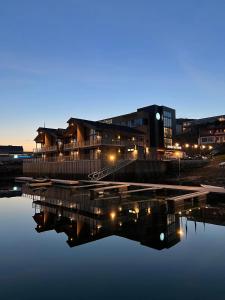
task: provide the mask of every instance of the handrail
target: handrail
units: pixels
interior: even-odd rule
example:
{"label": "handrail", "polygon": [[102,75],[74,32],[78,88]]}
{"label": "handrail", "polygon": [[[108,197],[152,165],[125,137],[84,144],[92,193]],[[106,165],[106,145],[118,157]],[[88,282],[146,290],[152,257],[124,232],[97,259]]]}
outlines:
{"label": "handrail", "polygon": [[77,148],[92,146],[110,145],[123,146],[131,146],[131,147],[136,145],[139,146],[144,146],[144,142],[140,141],[125,141],[121,140],[105,139],[94,139],[96,140],[88,141],[90,140],[79,142],[75,142],[67,144],[64,144],[64,150],[68,149],[66,150]]}
{"label": "handrail", "polygon": [[132,160],[125,160],[119,161],[116,165],[112,166],[105,167],[99,170],[89,174],[88,177],[90,180],[94,181],[98,181],[109,175],[113,174],[114,173],[120,169],[134,162],[136,160],[134,159]]}
{"label": "handrail", "polygon": [[33,152],[36,153],[48,152],[53,151],[57,151],[57,146],[55,145],[53,146],[47,146],[49,147],[45,146],[40,148],[37,148],[33,149]]}

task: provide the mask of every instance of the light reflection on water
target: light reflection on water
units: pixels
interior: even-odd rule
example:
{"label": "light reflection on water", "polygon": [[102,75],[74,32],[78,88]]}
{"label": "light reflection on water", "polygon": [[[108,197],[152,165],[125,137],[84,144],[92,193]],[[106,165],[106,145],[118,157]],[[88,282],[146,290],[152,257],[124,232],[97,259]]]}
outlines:
{"label": "light reflection on water", "polygon": [[33,192],[27,187],[23,187],[23,196],[12,198],[0,198],[0,235],[1,239],[0,256],[0,271],[1,299],[59,299],[67,297],[78,299],[196,299],[224,299],[225,255],[225,211],[223,207],[213,206],[207,203],[189,203],[177,210],[168,207],[160,197],[160,201],[153,195],[136,196],[121,198],[90,200],[85,193],[78,196],[75,192],[68,189],[62,189],[37,190]]}

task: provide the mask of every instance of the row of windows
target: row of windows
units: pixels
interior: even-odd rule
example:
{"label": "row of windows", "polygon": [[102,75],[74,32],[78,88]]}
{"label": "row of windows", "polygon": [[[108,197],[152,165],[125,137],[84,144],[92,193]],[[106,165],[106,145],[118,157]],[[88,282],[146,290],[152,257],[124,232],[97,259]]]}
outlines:
{"label": "row of windows", "polygon": [[145,125],[147,125],[147,119],[139,118],[130,120],[126,121],[123,121],[117,124],[119,125],[131,127],[139,127]]}
{"label": "row of windows", "polygon": [[164,117],[168,118],[172,118],[172,113],[168,111],[164,111],[163,114]]}
{"label": "row of windows", "polygon": [[172,139],[168,138],[164,138],[164,145],[165,147],[172,146]]}
{"label": "row of windows", "polygon": [[173,129],[169,128],[164,127],[164,137],[167,138],[172,138],[172,130]]}
{"label": "row of windows", "polygon": [[172,120],[173,119],[169,118],[164,117],[164,127],[171,128],[172,128]]}

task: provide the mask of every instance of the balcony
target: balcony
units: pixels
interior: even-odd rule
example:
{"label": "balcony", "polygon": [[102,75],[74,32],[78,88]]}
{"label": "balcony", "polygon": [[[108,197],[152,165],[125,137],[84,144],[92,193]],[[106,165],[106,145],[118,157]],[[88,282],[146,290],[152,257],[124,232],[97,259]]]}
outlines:
{"label": "balcony", "polygon": [[35,148],[33,152],[36,153],[44,153],[53,152],[57,152],[57,146],[51,146],[47,147]]}
{"label": "balcony", "polygon": [[82,148],[86,148],[102,146],[109,146],[128,147],[141,146],[143,147],[144,146],[144,142],[142,141],[126,141],[122,140],[102,139],[93,139],[95,140],[79,142],[75,142],[67,144],[64,144],[64,151],[74,150],[75,149]]}

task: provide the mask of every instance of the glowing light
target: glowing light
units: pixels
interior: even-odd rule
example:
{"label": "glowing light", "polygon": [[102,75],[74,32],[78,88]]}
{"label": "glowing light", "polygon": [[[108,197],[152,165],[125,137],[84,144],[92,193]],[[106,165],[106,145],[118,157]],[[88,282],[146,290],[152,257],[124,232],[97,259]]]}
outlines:
{"label": "glowing light", "polygon": [[109,160],[113,162],[115,160],[115,156],[114,155],[110,155],[109,158]]}
{"label": "glowing light", "polygon": [[111,220],[114,220],[116,217],[116,213],[115,212],[111,212],[110,215]]}
{"label": "glowing light", "polygon": [[175,146],[178,147],[179,147],[179,143],[176,143]]}
{"label": "glowing light", "polygon": [[181,152],[177,151],[176,150],[175,155],[177,158],[181,158]]}
{"label": "glowing light", "polygon": [[179,211],[179,215],[183,214],[181,213],[183,212]]}
{"label": "glowing light", "polygon": [[164,233],[161,233],[160,236],[160,241],[164,241],[165,237]]}
{"label": "glowing light", "polygon": [[13,191],[17,191],[18,189],[17,185],[16,187],[15,185],[13,188]]}
{"label": "glowing light", "polygon": [[103,228],[101,227],[103,226],[99,224],[98,226],[97,224],[97,229]]}
{"label": "glowing light", "polygon": [[213,147],[211,146],[209,146],[209,150],[213,149]]}
{"label": "glowing light", "polygon": [[207,147],[204,145],[202,145],[202,149],[205,149]]}
{"label": "glowing light", "polygon": [[198,145],[195,144],[194,147],[196,150],[198,147]]}
{"label": "glowing light", "polygon": [[120,139],[120,135],[119,134],[117,138],[118,138],[119,141]]}
{"label": "glowing light", "polygon": [[18,159],[18,155],[14,155],[14,159]]}
{"label": "glowing light", "polygon": [[190,145],[189,144],[185,144],[185,148],[189,148]]}
{"label": "glowing light", "polygon": [[137,207],[136,206],[134,210],[137,215],[139,212],[139,208]]}
{"label": "glowing light", "polygon": [[177,233],[181,236],[185,235],[184,234],[183,230],[181,228],[180,231],[179,229]]}
{"label": "glowing light", "polygon": [[117,210],[122,211],[122,207],[121,206],[117,208],[119,209]]}
{"label": "glowing light", "polygon": [[121,227],[122,226],[122,222],[119,222],[119,226]]}
{"label": "glowing light", "polygon": [[147,211],[148,214],[151,214],[151,208],[148,208]]}

